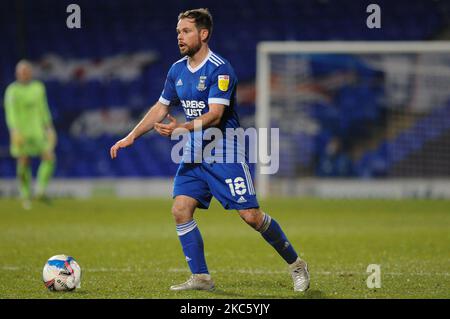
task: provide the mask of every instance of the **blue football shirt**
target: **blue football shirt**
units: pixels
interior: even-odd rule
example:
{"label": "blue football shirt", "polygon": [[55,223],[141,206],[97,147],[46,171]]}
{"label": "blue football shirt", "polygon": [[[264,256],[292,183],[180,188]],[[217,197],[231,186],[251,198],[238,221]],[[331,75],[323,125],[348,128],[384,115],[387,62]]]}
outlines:
{"label": "blue football shirt", "polygon": [[[220,104],[225,105],[225,109],[221,121],[217,127],[223,133],[223,139],[215,141],[217,144],[212,154],[216,157],[221,155],[225,163],[226,152],[231,152],[229,145],[233,145],[234,154],[238,154],[243,155],[244,152],[242,147],[235,138],[231,144],[226,144],[226,128],[235,129],[240,127],[239,119],[235,110],[236,104],[236,90],[238,81],[235,73],[229,62],[220,56],[209,50],[208,56],[197,67],[193,68],[189,65],[187,56],[179,60],[173,64],[168,73],[162,93],[159,100],[162,104],[170,106],[182,106],[185,114],[186,121],[191,121],[201,116],[209,111],[209,104]],[[209,141],[203,141],[202,136],[209,130],[207,129],[202,131],[200,135],[191,132],[189,143],[186,143],[183,154],[183,161],[194,162],[194,158],[198,158],[198,151],[203,151]],[[210,140],[214,141],[212,137]]]}

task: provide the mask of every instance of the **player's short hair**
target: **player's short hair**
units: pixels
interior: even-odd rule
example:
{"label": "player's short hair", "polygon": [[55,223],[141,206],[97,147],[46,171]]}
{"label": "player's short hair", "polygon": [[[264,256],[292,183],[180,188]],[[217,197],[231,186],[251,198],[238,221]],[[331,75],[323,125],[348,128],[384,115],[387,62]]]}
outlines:
{"label": "player's short hair", "polygon": [[194,19],[196,26],[198,30],[203,29],[207,29],[208,31],[208,37],[206,38],[206,42],[210,39],[213,27],[213,21],[212,16],[211,14],[207,8],[201,8],[197,9],[194,9],[185,11],[180,13],[178,17],[178,21],[185,18],[190,19]]}
{"label": "player's short hair", "polygon": [[24,66],[29,68],[32,69],[32,64],[29,60],[23,59],[19,61],[16,65],[16,70],[20,67]]}

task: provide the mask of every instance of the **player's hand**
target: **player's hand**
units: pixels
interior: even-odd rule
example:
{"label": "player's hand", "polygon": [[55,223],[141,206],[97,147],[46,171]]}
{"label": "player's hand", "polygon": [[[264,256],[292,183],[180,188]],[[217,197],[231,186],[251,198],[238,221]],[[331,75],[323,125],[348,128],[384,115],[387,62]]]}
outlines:
{"label": "player's hand", "polygon": [[154,127],[157,132],[161,135],[163,136],[170,137],[175,129],[180,128],[180,127],[176,119],[169,114],[165,117],[169,120],[169,124],[159,123],[155,123]]}
{"label": "player's hand", "polygon": [[57,143],[57,137],[56,133],[54,129],[48,129],[47,132],[47,137],[49,144],[49,149],[53,151]]}
{"label": "player's hand", "polygon": [[14,145],[19,147],[25,143],[25,140],[22,134],[21,134],[15,130],[11,131],[11,143]]}
{"label": "player's hand", "polygon": [[110,150],[110,155],[112,159],[116,158],[117,157],[117,153],[120,148],[124,148],[129,146],[133,144],[134,142],[134,138],[132,135],[128,135],[128,136],[120,140],[113,145]]}

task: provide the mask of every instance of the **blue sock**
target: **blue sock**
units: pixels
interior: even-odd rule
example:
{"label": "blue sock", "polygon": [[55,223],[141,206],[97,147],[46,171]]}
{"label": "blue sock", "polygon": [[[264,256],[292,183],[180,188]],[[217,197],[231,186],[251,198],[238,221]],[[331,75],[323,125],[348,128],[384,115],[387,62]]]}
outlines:
{"label": "blue sock", "polygon": [[266,241],[275,248],[275,249],[288,264],[295,262],[298,257],[296,252],[289,241],[281,228],[277,222],[268,215],[264,213],[264,220],[262,226],[258,230]]}
{"label": "blue sock", "polygon": [[176,228],[182,247],[184,253],[190,269],[193,274],[209,274],[207,267],[204,252],[203,240],[199,230],[195,221],[193,219],[192,221],[182,224],[177,225]]}

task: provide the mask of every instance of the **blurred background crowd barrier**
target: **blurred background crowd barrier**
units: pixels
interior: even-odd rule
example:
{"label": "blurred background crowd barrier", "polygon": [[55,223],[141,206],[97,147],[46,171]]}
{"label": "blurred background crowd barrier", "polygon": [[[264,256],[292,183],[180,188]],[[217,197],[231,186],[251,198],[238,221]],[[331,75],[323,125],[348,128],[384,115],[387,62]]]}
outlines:
{"label": "blurred background crowd barrier", "polygon": [[[6,86],[13,81],[15,64],[23,57],[32,61],[36,76],[46,84],[48,100],[58,135],[56,178],[51,189],[62,196],[90,196],[94,194],[133,196],[167,196],[177,165],[171,161],[170,152],[173,142],[156,134],[147,134],[113,161],[109,157],[109,148],[118,139],[128,133],[160,95],[168,69],[179,57],[175,30],[178,13],[189,8],[209,7],[215,23],[210,47],[231,62],[238,76],[238,111],[243,127],[258,126],[255,115],[259,106],[256,101],[257,47],[261,42],[310,41],[322,43],[349,41],[443,41],[450,38],[450,2],[439,0],[356,1],[339,0],[195,1],[102,0],[94,1],[9,0],[0,2],[0,84],[2,99]],[[268,78],[269,90],[265,93],[270,105],[267,116],[271,127],[280,127],[280,171],[263,187],[274,195],[290,195],[349,196],[362,189],[360,196],[387,196],[450,197],[450,51],[427,53],[417,50],[413,52],[367,52],[277,53],[270,56]],[[7,196],[15,194],[15,163],[9,154],[9,138],[3,110],[0,117],[0,195]],[[66,6],[76,2],[81,8],[81,29],[66,28]],[[381,9],[381,29],[369,29],[366,24],[368,3],[377,3]],[[183,118],[182,108],[173,108],[175,117]]]}

